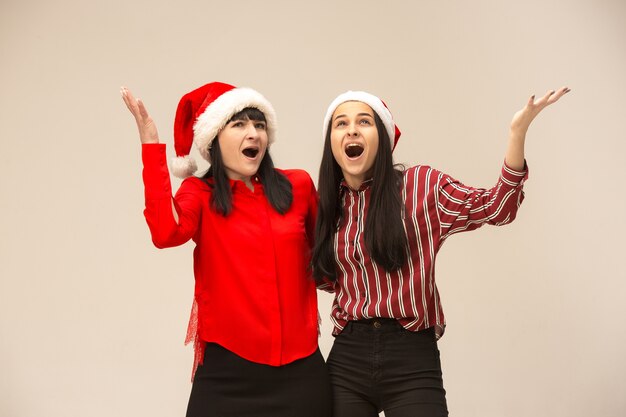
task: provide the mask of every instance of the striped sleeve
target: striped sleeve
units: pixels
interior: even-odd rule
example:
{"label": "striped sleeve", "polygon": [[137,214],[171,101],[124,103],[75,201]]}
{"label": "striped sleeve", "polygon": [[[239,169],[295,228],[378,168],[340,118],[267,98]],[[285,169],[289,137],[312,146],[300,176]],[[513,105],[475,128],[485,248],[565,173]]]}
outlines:
{"label": "striped sleeve", "polygon": [[523,171],[517,171],[510,168],[505,163],[502,168],[500,176],[496,185],[490,189],[468,187],[448,175],[440,173],[437,184],[437,208],[439,213],[442,241],[454,233],[473,230],[486,223],[497,226],[507,224],[514,220],[518,209],[524,198],[523,185],[528,176],[528,170],[526,164]]}
{"label": "striped sleeve", "polygon": [[317,289],[320,290],[331,293],[335,293],[335,288],[336,282],[333,282],[327,279],[324,279],[324,280],[318,283],[317,284]]}

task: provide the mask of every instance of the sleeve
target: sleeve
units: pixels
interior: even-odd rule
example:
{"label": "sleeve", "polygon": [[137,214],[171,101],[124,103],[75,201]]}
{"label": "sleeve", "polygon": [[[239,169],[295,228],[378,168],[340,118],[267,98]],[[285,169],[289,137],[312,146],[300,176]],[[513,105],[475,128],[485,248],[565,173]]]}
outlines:
{"label": "sleeve", "polygon": [[507,224],[514,220],[518,209],[524,198],[523,185],[528,176],[528,169],[525,162],[523,171],[513,170],[504,163],[498,182],[493,188],[487,189],[467,187],[456,180],[444,174],[440,174],[436,194],[438,216],[439,214],[442,241],[452,234],[476,229],[486,223],[497,226]]}
{"label": "sleeve", "polygon": [[308,184],[310,188],[308,195],[308,203],[307,201],[308,210],[305,223],[306,231],[310,247],[313,248],[314,244],[317,215],[319,198],[314,184],[312,180],[308,174],[306,174]]}
{"label": "sleeve", "polygon": [[[145,190],[145,206],[144,215],[151,233],[153,243],[158,248],[163,248],[181,245],[193,237],[198,226],[202,206],[198,187],[193,180],[187,179],[183,183],[173,199],[170,179],[167,165],[165,144],[142,144],[143,178]],[[175,218],[173,210],[177,210],[178,222]]]}
{"label": "sleeve", "polygon": [[336,282],[333,282],[327,279],[325,279],[322,281],[317,283],[316,286],[318,290],[324,291],[330,293],[335,293],[335,290]]}
{"label": "sleeve", "polygon": [[[310,188],[308,195],[308,211],[305,223],[306,231],[310,247],[313,248],[314,244],[315,233],[317,217],[319,198],[317,191],[313,182],[307,172],[306,176],[307,182]],[[335,283],[325,278],[324,280],[316,284],[317,289],[331,293],[335,293]]]}

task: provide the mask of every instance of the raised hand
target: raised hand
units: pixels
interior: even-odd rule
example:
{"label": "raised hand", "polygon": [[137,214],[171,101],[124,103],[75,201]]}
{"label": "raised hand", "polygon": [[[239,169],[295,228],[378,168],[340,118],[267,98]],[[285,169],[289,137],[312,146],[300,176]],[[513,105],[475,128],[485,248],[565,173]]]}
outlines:
{"label": "raised hand", "polygon": [[534,95],[530,97],[524,108],[516,112],[511,122],[509,140],[505,158],[507,165],[511,168],[517,170],[521,170],[525,167],[524,148],[527,130],[534,119],[543,109],[559,100],[562,96],[571,90],[567,87],[563,87],[557,91],[552,90],[548,92],[540,99],[536,100]]}
{"label": "raised hand", "polygon": [[513,130],[520,134],[525,134],[534,118],[545,108],[559,100],[563,95],[571,91],[568,87],[563,87],[557,91],[553,90],[549,91],[542,97],[535,101],[535,95],[532,95],[524,108],[515,113],[511,123],[511,130]]}
{"label": "raised hand", "polygon": [[128,88],[122,86],[120,92],[127,107],[134,117],[138,128],[141,144],[153,143],[159,143],[158,131],[153,120],[149,115],[142,101],[134,97]]}

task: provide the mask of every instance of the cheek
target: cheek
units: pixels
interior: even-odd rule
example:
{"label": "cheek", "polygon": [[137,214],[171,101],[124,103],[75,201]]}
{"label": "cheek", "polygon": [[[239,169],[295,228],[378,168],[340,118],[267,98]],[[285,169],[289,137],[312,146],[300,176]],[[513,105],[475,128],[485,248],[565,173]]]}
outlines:
{"label": "cheek", "polygon": [[376,157],[378,151],[379,143],[378,137],[377,134],[374,134],[367,140],[368,144],[368,160],[370,160],[373,162]]}
{"label": "cheek", "polygon": [[220,142],[220,148],[222,159],[225,164],[229,164],[236,159],[236,153],[238,152],[236,148],[228,141],[224,140]]}
{"label": "cheek", "polygon": [[231,147],[232,139],[227,133],[228,132],[221,132],[219,136],[218,134],[217,140],[219,141],[221,151],[226,151]]}
{"label": "cheek", "polygon": [[377,142],[375,143],[371,143],[371,146],[374,146],[369,148],[368,157],[367,155],[366,170],[369,170],[368,171],[373,168],[377,154],[378,150],[378,144]]}
{"label": "cheek", "polygon": [[368,155],[368,157],[366,165],[365,170],[368,171],[372,170],[375,162],[376,155],[375,153],[373,154]]}
{"label": "cheek", "polygon": [[258,137],[260,137],[260,141],[262,145],[262,146],[266,147],[269,146],[269,138],[267,132],[268,131],[262,131],[262,134]]}
{"label": "cheek", "polygon": [[267,134],[265,134],[262,138],[260,142],[260,152],[261,152],[263,156],[268,153],[268,152],[270,148],[269,140],[267,136]]}
{"label": "cheek", "polygon": [[341,141],[341,139],[333,138],[333,136],[331,136],[331,150],[333,155],[336,160],[339,160],[343,152]]}

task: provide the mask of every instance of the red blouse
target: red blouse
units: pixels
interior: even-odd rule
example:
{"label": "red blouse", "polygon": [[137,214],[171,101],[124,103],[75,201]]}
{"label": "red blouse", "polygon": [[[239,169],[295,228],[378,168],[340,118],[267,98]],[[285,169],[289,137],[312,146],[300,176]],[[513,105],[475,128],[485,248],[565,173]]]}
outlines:
{"label": "red blouse", "polygon": [[214,342],[250,361],[275,366],[283,365],[312,354],[317,347],[318,321],[316,290],[309,268],[317,207],[317,194],[313,183],[307,172],[300,170],[280,170],[293,185],[293,204],[283,216],[274,210],[265,196],[262,184],[255,178],[253,192],[241,181],[231,181],[233,210],[227,217],[219,214],[210,207],[211,189],[205,181],[196,177],[185,178],[173,200],[180,221],[175,221],[172,208],[172,194],[164,144],[144,144],[142,148],[143,174],[145,189],[145,215],[155,247],[162,248],[180,245],[192,239],[196,245],[194,252],[195,297],[188,338],[195,341],[196,353],[194,371],[202,359],[205,342]]}

